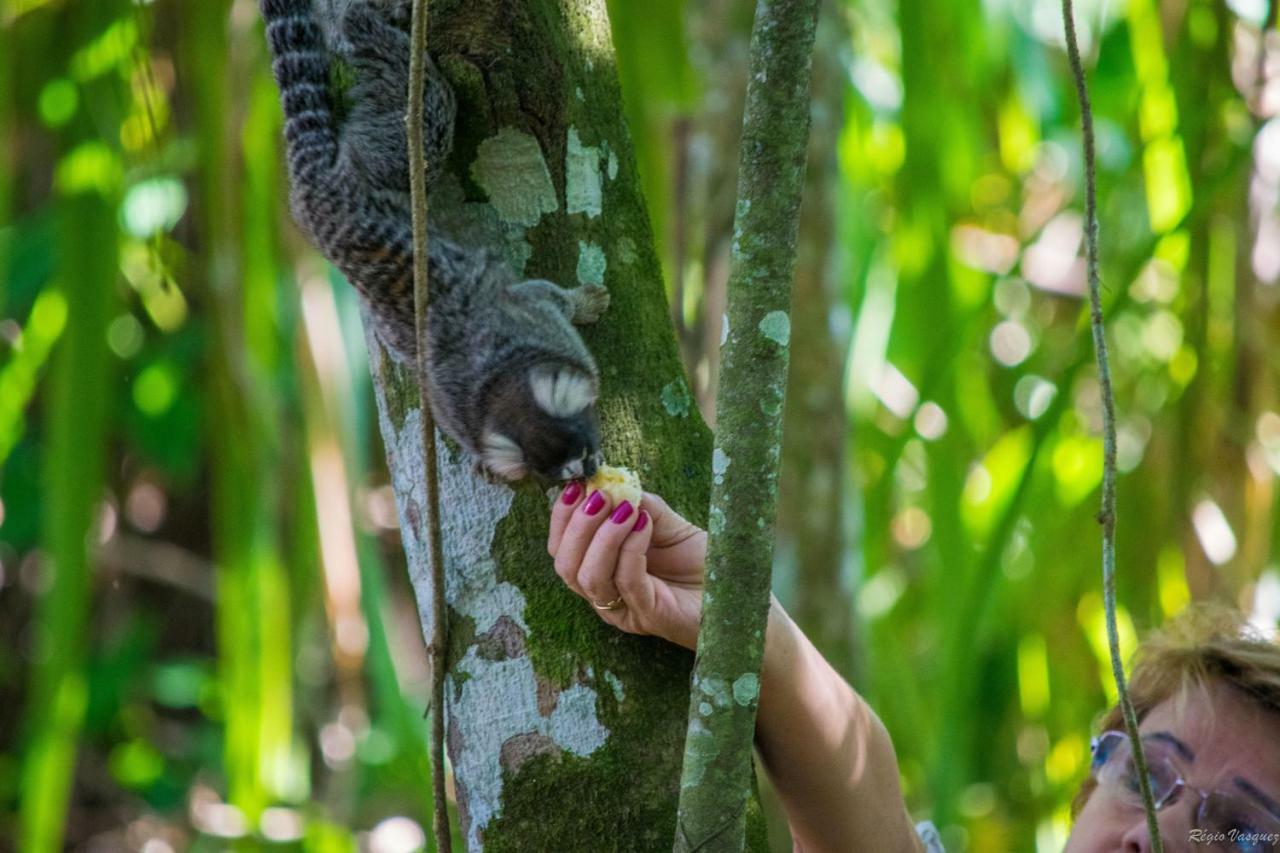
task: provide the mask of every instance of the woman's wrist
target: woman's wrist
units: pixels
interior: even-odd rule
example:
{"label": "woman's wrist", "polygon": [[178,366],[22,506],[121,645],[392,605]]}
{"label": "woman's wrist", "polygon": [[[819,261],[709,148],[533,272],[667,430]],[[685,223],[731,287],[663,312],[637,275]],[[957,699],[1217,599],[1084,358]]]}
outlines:
{"label": "woman's wrist", "polygon": [[[696,652],[700,623],[700,615],[701,609],[700,605],[694,609],[692,619],[681,619],[670,624],[656,627],[653,633],[674,644]],[[700,601],[702,590],[698,589],[696,593]]]}

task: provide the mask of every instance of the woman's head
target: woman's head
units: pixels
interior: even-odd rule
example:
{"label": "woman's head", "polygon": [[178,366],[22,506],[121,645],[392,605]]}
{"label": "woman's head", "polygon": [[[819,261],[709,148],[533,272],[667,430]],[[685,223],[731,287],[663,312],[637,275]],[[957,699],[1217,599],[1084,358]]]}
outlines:
{"label": "woman's head", "polygon": [[[1280,644],[1248,628],[1240,613],[1222,607],[1201,605],[1190,608],[1140,645],[1129,680],[1130,693],[1153,764],[1151,771],[1164,789],[1174,791],[1158,815],[1166,850],[1280,850],[1280,837],[1273,846],[1215,847],[1205,834],[1191,831],[1230,824],[1238,814],[1248,816],[1268,831],[1280,826]],[[1146,853],[1149,843],[1142,811],[1127,788],[1132,776],[1124,771],[1128,748],[1125,739],[1105,735],[1095,754],[1095,773],[1084,782],[1072,806],[1077,819],[1067,850],[1079,853],[1120,850]],[[1101,732],[1124,731],[1122,714],[1117,706],[1102,718]]]}

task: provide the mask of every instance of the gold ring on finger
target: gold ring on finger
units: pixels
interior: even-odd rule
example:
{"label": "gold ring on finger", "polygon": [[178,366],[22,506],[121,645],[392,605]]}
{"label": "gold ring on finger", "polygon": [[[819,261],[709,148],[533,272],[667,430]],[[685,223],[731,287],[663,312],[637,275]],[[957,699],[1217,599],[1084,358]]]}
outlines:
{"label": "gold ring on finger", "polygon": [[591,603],[597,610],[610,611],[617,609],[624,604],[623,599],[620,595],[619,597],[602,604],[592,600]]}

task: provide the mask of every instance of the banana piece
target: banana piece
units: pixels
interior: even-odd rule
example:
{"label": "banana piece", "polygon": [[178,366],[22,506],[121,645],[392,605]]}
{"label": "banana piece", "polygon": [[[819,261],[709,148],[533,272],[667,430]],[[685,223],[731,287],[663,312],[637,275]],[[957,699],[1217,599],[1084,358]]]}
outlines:
{"label": "banana piece", "polygon": [[639,507],[643,493],[640,480],[636,473],[625,467],[604,465],[598,467],[596,474],[587,483],[589,495],[591,490],[598,490],[610,497],[611,505],[616,506],[624,500],[629,501],[633,507]]}

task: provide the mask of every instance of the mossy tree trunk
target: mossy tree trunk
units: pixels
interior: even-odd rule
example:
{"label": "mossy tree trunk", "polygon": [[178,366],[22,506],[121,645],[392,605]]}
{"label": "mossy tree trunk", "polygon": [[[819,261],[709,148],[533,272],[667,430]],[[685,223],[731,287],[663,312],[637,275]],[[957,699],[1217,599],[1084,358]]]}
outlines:
{"label": "mossy tree trunk", "polygon": [[[459,97],[458,124],[448,177],[430,189],[431,227],[464,243],[499,250],[519,273],[570,285],[602,281],[613,295],[610,311],[583,335],[601,365],[605,457],[638,470],[646,484],[694,522],[705,525],[709,500],[711,437],[693,405],[673,337],[651,232],[621,106],[604,0],[435,0],[430,9],[432,51]],[[448,609],[447,747],[455,775],[462,834],[470,850],[666,850],[674,834],[691,655],[662,641],[619,634],[562,585],[545,550],[549,496],[529,483],[513,489],[485,484],[471,475],[470,461],[447,439],[438,445]],[[432,606],[423,523],[425,499],[417,386],[370,336],[380,419],[422,625],[427,627]],[[763,826],[754,808],[749,849],[764,850]],[[337,15],[344,0],[324,0],[328,16]]]}

